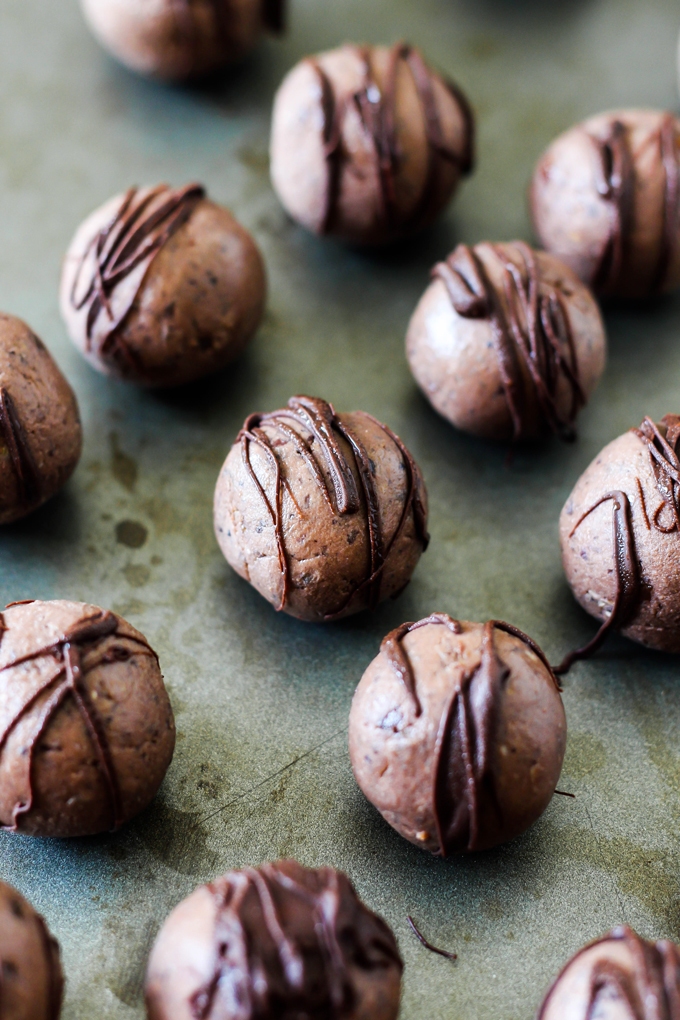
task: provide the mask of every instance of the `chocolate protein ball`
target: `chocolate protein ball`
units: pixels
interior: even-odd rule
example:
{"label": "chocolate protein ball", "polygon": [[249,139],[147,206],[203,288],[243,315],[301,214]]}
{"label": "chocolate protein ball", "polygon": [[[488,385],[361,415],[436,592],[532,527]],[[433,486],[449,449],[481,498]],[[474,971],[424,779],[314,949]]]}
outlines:
{"label": "chocolate protein ball", "polygon": [[164,80],[179,81],[203,76],[225,66],[239,62],[253,49],[265,31],[283,32],[285,0],[80,0],[84,15],[97,40],[115,57],[133,71]]}
{"label": "chocolate protein ball", "polygon": [[49,499],[64,485],[74,471],[80,457],[82,445],[81,423],[75,395],[48,351],[26,324],[17,318],[0,313],[0,525],[20,519]]}
{"label": "chocolate protein ball", "polygon": [[13,832],[37,836],[66,837],[91,835],[118,828],[148,805],[156,793],[172,759],[175,737],[173,716],[156,655],[139,632],[115,614],[92,605],[66,601],[36,601],[11,605],[0,616],[0,826]]}
{"label": "chocolate protein ball", "polygon": [[401,440],[387,427],[363,411],[337,415],[332,405],[318,398],[294,396],[285,408],[266,414],[253,414],[247,419],[222,468],[215,491],[214,514],[216,538],[228,563],[275,607],[305,621],[334,621],[397,596],[406,586],[429,539],[427,532],[427,496],[420,470]]}
{"label": "chocolate protein ball", "polygon": [[532,182],[530,199],[535,229],[543,246],[570,266],[599,295],[626,298],[642,298],[671,291],[680,286],[680,169],[678,163],[680,122],[673,114],[649,110],[625,110],[597,115],[557,137],[539,161]]}
{"label": "chocolate protein ball", "polygon": [[61,1010],[64,983],[58,943],[51,935],[44,920],[22,896],[11,886],[0,881],[0,1017],[4,1020],[58,1020]]}
{"label": "chocolate protein ball", "polygon": [[457,621],[438,612],[420,622],[404,624],[383,639],[380,652],[363,675],[353,699],[349,725],[350,756],[356,780],[367,798],[399,833],[414,844],[441,856],[488,849],[518,836],[542,814],[552,798],[561,771],[566,741],[566,721],[559,686],[542,652],[524,633],[498,620],[482,624]]}
{"label": "chocolate protein ball", "polygon": [[361,902],[347,876],[330,868],[308,869],[290,860],[231,872],[208,885],[200,886],[172,912],[161,930],[150,957],[146,979],[146,1001],[149,1020],[193,1020],[197,1018],[235,1020],[395,1020],[399,1008],[402,962],[390,927]]}
{"label": "chocolate protein ball", "polygon": [[606,363],[606,336],[597,304],[588,290],[568,267],[549,254],[532,250],[522,242],[497,244],[459,245],[446,261],[433,267],[432,281],[413,314],[407,334],[406,353],[415,379],[436,410],[460,429],[482,437],[502,440],[539,439],[552,431],[565,439],[574,439],[574,419],[598,383]]}
{"label": "chocolate protein ball", "polygon": [[461,179],[473,169],[474,121],[466,98],[455,85],[428,67],[417,50],[401,42],[392,48],[348,45],[302,60],[285,78],[275,98],[271,144],[271,176],[277,195],[292,218],[316,234],[332,234],[350,242],[370,245],[383,244],[415,233],[433,222],[450,200]]}
{"label": "chocolate protein ball", "polygon": [[646,417],[639,428],[632,429],[606,446],[581,476],[560,515],[560,537],[565,574],[576,599],[587,612],[603,623],[593,641],[567,657],[557,670],[564,673],[576,660],[588,657],[598,649],[610,631],[617,631],[646,646],[668,652],[680,652],[680,415],[666,415],[658,424]]}
{"label": "chocolate protein ball", "polygon": [[264,310],[266,283],[263,261],[253,239],[228,210],[208,200],[201,185],[193,184],[177,190],[165,185],[131,190],[106,202],[78,228],[63,263],[60,298],[61,312],[72,340],[96,370],[147,386],[178,386],[224,368],[241,353],[259,325]]}
{"label": "chocolate protein ball", "polygon": [[620,926],[581,949],[564,968],[547,994],[537,1016],[538,1020],[639,1020],[680,1020],[680,947],[669,941],[654,942],[643,939],[628,927]]}

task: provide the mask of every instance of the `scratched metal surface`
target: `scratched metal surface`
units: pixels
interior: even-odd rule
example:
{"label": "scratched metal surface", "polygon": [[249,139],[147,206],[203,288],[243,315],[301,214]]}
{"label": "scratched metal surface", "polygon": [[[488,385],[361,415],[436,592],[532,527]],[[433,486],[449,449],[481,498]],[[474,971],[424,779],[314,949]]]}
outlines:
{"label": "scratched metal surface", "polygon": [[[554,134],[588,113],[621,104],[676,107],[674,48],[680,13],[673,0],[292,0],[292,29],[284,43],[266,42],[242,71],[210,90],[167,89],[134,78],[108,60],[88,35],[73,0],[2,0],[0,7],[0,308],[25,317],[51,348],[79,393],[86,435],[83,463],[66,491],[29,520],[0,532],[0,599],[71,597],[113,607],[142,629],[160,653],[180,731],[175,759],[156,805],[116,836],[59,843],[0,835],[0,877],[16,884],[43,912],[61,942],[68,981],[64,1020],[130,1020],[143,1015],[142,980],[147,950],[163,917],[195,884],[227,869],[284,855],[346,868],[367,900],[394,925],[406,961],[402,1020],[530,1020],[549,979],[572,950],[614,923],[626,921],[648,936],[680,938],[678,830],[680,803],[678,661],[620,642],[567,678],[565,698],[571,735],[561,786],[578,799],[557,798],[534,830],[500,850],[470,859],[434,860],[406,844],[383,823],[354,786],[346,748],[346,719],[353,689],[385,631],[437,609],[468,619],[506,618],[532,634],[554,658],[593,632],[593,625],[573,604],[561,575],[556,535],[557,514],[573,482],[602,445],[649,413],[657,417],[680,406],[680,300],[608,313],[611,356],[606,378],[582,420],[580,442],[569,448],[553,443],[504,463],[505,452],[454,433],[417,395],[402,354],[404,330],[432,263],[459,242],[531,236],[523,197],[533,162]],[[431,497],[433,542],[405,595],[375,614],[324,629],[279,616],[225,566],[212,536],[211,496],[220,463],[247,412],[279,406],[294,391],[324,395],[342,409],[364,408],[391,424],[405,439],[423,466]],[[305,54],[349,38],[378,42],[408,37],[468,90],[480,123],[479,167],[440,227],[404,250],[372,258],[309,238],[287,221],[268,185],[266,152],[270,98],[287,68]],[[56,286],[60,257],[78,221],[103,199],[133,183],[200,179],[252,229],[268,262],[271,290],[267,319],[250,351],[228,375],[180,394],[148,394],[99,377],[72,350],[58,316]],[[456,965],[426,953],[406,930],[409,911],[433,940],[459,951]]]}

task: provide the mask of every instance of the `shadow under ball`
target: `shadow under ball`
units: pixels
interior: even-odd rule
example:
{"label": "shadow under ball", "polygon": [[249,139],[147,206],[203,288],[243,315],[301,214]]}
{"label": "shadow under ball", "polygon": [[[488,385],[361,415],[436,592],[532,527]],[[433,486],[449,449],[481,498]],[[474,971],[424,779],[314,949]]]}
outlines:
{"label": "shadow under ball", "polygon": [[0,881],[0,1014],[4,1020],[58,1020],[61,1011],[64,983],[58,942],[51,935],[44,920],[14,888]]}

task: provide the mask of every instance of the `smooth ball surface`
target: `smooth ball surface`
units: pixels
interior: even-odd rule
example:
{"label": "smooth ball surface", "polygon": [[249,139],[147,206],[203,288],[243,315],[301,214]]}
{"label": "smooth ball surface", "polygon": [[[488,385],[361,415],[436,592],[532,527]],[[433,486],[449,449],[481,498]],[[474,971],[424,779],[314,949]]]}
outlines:
{"label": "smooth ball surface", "polygon": [[219,1016],[221,1020],[278,1020],[283,1017],[310,1020],[395,1020],[398,1013],[403,965],[391,929],[360,901],[347,876],[331,868],[307,869],[293,861],[279,862],[232,872],[210,884],[201,886],[178,906],[164,923],[151,954],[146,977],[146,1001],[149,1020],[193,1020],[197,1017]]}
{"label": "smooth ball surface", "polygon": [[378,246],[415,233],[433,222],[450,200],[461,179],[473,167],[474,123],[468,103],[458,88],[428,67],[417,50],[401,43],[392,48],[348,45],[302,60],[285,78],[275,97],[271,142],[271,173],[273,186],[291,218],[316,234],[331,234],[353,243]]}
{"label": "smooth ball surface", "polygon": [[414,844],[441,856],[488,849],[518,836],[540,816],[552,798],[561,771],[566,741],[566,720],[557,682],[539,649],[522,633],[498,621],[481,624],[455,621],[442,613],[413,624],[407,624],[388,635],[357,687],[350,714],[349,742],[352,767],[360,788],[392,827]]}
{"label": "smooth ball surface", "polygon": [[132,189],[102,205],[79,227],[66,254],[62,272],[60,297],[61,313],[73,342],[96,370],[146,386],[169,387],[185,384],[222,369],[240,355],[262,320],[266,294],[264,263],[252,237],[226,209],[208,200],[200,184],[176,190],[162,184],[154,188]]}
{"label": "smooth ball surface", "polygon": [[553,432],[567,439],[573,438],[575,417],[598,384],[606,363],[606,338],[600,311],[591,293],[567,266],[547,253],[534,251],[522,242],[496,244],[460,245],[445,262],[433,267],[433,279],[414,312],[407,332],[406,351],[412,373],[431,405],[457,428],[481,437],[499,440],[541,439]]}
{"label": "smooth ball surface", "polygon": [[115,829],[143,810],[154,797],[171,762],[175,740],[174,718],[156,656],[142,635],[121,617],[92,605],[68,601],[34,602],[11,605],[0,616],[0,825],[14,832],[37,836],[64,837],[87,836]]}
{"label": "smooth ball surface", "polygon": [[71,476],[79,460],[82,447],[82,432],[78,407],[74,393],[46,348],[25,323],[14,317],[0,313],[0,525],[22,518],[42,504],[57,492]]}
{"label": "smooth ball surface", "polygon": [[241,577],[249,581],[272,605],[300,619],[319,622],[343,618],[398,595],[408,583],[427,542],[427,496],[420,470],[402,442],[389,428],[362,411],[338,415],[332,406],[319,398],[292,397],[286,408],[248,418],[223,466],[217,482],[214,505],[215,534],[226,559]]}
{"label": "smooth ball surface", "polygon": [[61,1009],[64,982],[58,943],[51,935],[44,920],[14,888],[0,881],[0,1015],[3,1020],[58,1020]]}

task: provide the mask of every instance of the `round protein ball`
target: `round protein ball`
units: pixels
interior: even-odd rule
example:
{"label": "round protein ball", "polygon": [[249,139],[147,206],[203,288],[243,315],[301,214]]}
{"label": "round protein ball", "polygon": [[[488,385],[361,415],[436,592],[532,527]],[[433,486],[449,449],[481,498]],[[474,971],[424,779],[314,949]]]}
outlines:
{"label": "round protein ball", "polygon": [[208,200],[201,185],[192,184],[177,190],[165,185],[130,190],[99,207],[77,230],[64,260],[60,292],[61,313],[74,344],[97,371],[146,386],[169,387],[185,384],[222,369],[240,355],[262,320],[266,294],[266,278],[262,258],[251,235],[222,207]]}
{"label": "round protein ball", "polygon": [[182,81],[204,76],[223,67],[239,62],[252,51],[265,31],[280,33],[284,30],[285,0],[143,0],[81,0],[81,6],[88,24],[101,45],[123,64],[135,72],[167,81]]}
{"label": "round protein ball", "polygon": [[44,920],[22,896],[10,885],[0,882],[0,1014],[4,1020],[58,1020],[61,1010],[64,983],[58,943],[51,935]]}
{"label": "round protein ball", "polygon": [[620,926],[580,950],[568,963],[549,990],[537,1015],[537,1020],[585,1020],[592,1017],[598,1020],[630,1020],[635,1017],[663,1018],[667,1020],[680,1020],[680,947],[669,941],[654,942],[643,939],[627,926]]}
{"label": "round protein ball", "polygon": [[294,396],[285,408],[265,414],[253,414],[247,419],[221,470],[216,486],[214,506],[215,534],[228,563],[274,606],[302,620],[319,622],[336,620],[365,609],[374,609],[381,600],[397,597],[406,586],[427,543],[427,496],[420,470],[401,440],[387,427],[365,412],[337,414],[331,404],[317,398]]}
{"label": "round protein ball", "polygon": [[551,255],[533,250],[522,242],[495,244],[459,245],[446,261],[434,266],[431,283],[414,312],[407,332],[406,349],[411,370],[420,388],[436,410],[459,429],[486,438],[501,440],[536,440],[552,432],[569,441],[575,437],[574,418],[598,384],[606,363],[606,336],[599,309],[590,292],[567,266]]}
{"label": "round protein ball", "polygon": [[349,722],[349,748],[354,775],[363,793],[397,832],[416,845],[440,856],[485,850],[515,838],[537,820],[550,802],[561,771],[566,745],[566,720],[558,683],[542,652],[526,635],[509,625],[495,620],[484,624],[460,622],[438,612],[417,623],[406,623],[385,637],[379,654],[367,668],[354,695]]}
{"label": "round protein ball", "polygon": [[137,630],[115,614],[92,605],[61,600],[14,603],[0,615],[0,825],[11,832],[44,837],[86,836],[115,830],[145,808],[154,797],[172,760],[175,738],[173,715],[155,653]]}
{"label": "round protein ball", "polygon": [[353,243],[378,246],[415,233],[432,223],[451,199],[462,177],[472,170],[474,149],[474,120],[466,98],[455,85],[428,67],[417,49],[400,42],[394,48],[348,45],[303,60],[286,76],[275,98],[271,143],[271,174],[274,187],[290,217],[316,234],[331,234]]}
{"label": "round protein ball", "polygon": [[79,460],[82,447],[82,432],[78,407],[74,393],[45,346],[23,321],[14,317],[0,313],[0,524],[6,524],[24,517],[54,495],[71,476]]}
{"label": "round protein ball", "polygon": [[208,885],[200,886],[174,910],[163,926],[151,954],[146,977],[146,1006],[149,1020],[186,1020],[219,1016],[221,1020],[278,1020],[283,1017],[310,1020],[395,1020],[398,1014],[403,966],[393,934],[385,922],[362,903],[346,875],[331,868],[308,869],[291,860],[231,872]]}
{"label": "round protein ball", "polygon": [[560,538],[564,570],[575,598],[590,615],[603,622],[599,631],[588,645],[570,654],[557,669],[564,673],[574,662],[592,655],[601,645],[610,631],[617,631],[645,646],[668,652],[680,651],[680,415],[666,415],[659,424],[646,417],[639,428],[632,429],[606,446],[581,476],[566,502],[560,517]]}
{"label": "round protein ball", "polygon": [[543,246],[570,266],[598,295],[622,298],[644,298],[672,291],[680,287],[680,169],[678,161],[680,122],[673,114],[649,110],[622,110],[595,116],[558,137],[539,160],[532,182],[530,200],[535,230]]}

